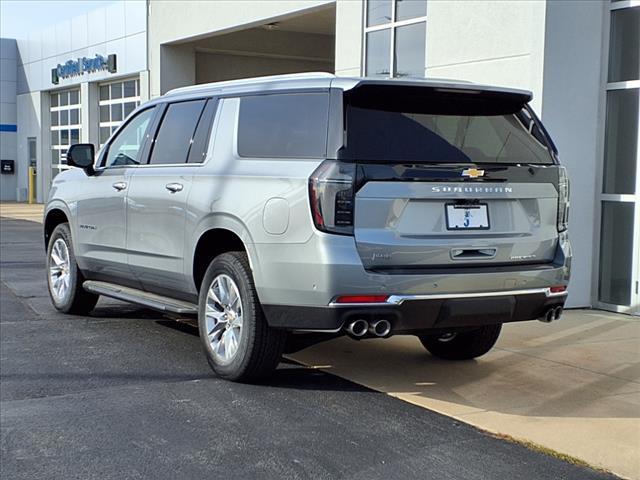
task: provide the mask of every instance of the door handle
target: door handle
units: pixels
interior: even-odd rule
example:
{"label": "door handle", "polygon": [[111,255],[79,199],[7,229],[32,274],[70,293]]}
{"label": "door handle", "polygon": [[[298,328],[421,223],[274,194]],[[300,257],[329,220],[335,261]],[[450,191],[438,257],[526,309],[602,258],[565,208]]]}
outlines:
{"label": "door handle", "polygon": [[179,183],[170,183],[166,185],[165,188],[172,193],[174,193],[182,191],[183,187],[183,185]]}
{"label": "door handle", "polygon": [[127,188],[127,183],[125,182],[117,182],[112,185],[115,190],[120,191],[121,191]]}

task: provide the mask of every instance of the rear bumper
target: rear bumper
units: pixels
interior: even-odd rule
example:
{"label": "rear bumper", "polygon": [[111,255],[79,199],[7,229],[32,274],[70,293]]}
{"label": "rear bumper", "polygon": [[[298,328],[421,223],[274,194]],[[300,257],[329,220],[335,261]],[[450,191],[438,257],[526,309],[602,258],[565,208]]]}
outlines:
{"label": "rear bumper", "polygon": [[392,333],[408,334],[421,332],[427,330],[444,330],[538,319],[545,316],[550,309],[565,306],[566,292],[561,295],[550,294],[548,289],[533,289],[527,290],[463,294],[391,296],[386,303],[361,305],[353,304],[333,304],[323,307],[268,305],[262,305],[271,326],[279,328],[298,330],[336,332],[354,320],[363,319],[369,322],[382,319],[388,320],[392,326]]}

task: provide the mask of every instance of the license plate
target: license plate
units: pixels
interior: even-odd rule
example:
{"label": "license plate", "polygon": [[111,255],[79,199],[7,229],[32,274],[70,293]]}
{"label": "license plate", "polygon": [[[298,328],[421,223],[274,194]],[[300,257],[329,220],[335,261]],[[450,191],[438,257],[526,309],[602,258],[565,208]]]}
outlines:
{"label": "license plate", "polygon": [[487,204],[464,205],[450,204],[446,204],[445,209],[447,225],[447,229],[452,230],[489,229],[489,222]]}

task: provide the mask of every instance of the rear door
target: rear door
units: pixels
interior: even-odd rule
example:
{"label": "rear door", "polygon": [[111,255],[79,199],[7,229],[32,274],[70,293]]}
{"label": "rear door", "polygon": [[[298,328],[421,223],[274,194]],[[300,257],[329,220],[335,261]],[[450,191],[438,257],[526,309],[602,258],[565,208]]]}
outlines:
{"label": "rear door", "polygon": [[358,163],[358,182],[360,186],[356,194],[354,233],[359,253],[366,268],[385,270],[551,263],[557,247],[558,171],[544,136],[537,127],[521,99],[507,96],[506,100],[493,95],[483,100],[481,94],[433,92],[423,100],[414,94],[411,102],[403,101],[401,92],[397,108],[393,103],[393,92],[387,92],[383,100],[359,98],[355,105],[346,105],[347,149],[345,156]]}
{"label": "rear door", "polygon": [[127,245],[129,266],[145,290],[171,295],[188,290],[190,270],[184,266],[185,230],[187,202],[194,175],[198,173],[204,159],[216,103],[216,99],[197,99],[166,104],[150,150],[148,163],[136,169],[130,183],[127,222]]}

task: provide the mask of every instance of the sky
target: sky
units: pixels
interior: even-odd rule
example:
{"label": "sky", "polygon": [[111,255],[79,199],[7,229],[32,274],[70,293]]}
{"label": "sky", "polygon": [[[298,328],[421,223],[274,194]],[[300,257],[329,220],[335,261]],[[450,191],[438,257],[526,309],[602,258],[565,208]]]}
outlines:
{"label": "sky", "polygon": [[66,0],[62,1],[54,0],[0,0],[0,38],[26,38],[29,32],[39,30],[75,16],[104,6],[112,2],[112,0]]}

